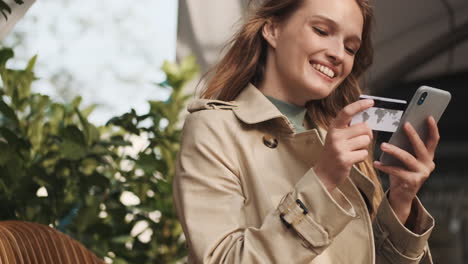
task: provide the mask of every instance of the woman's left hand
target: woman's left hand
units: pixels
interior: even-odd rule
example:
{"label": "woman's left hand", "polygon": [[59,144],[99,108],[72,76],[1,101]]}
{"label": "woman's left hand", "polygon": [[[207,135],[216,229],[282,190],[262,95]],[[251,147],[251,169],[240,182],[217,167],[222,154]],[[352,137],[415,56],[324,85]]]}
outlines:
{"label": "woman's left hand", "polygon": [[390,189],[388,198],[389,202],[402,224],[405,224],[411,211],[412,202],[423,183],[427,180],[430,175],[435,168],[434,155],[440,138],[437,124],[432,116],[427,119],[429,134],[425,143],[421,139],[411,124],[407,123],[404,125],[404,129],[413,147],[415,155],[414,156],[406,151],[388,143],[382,143],[381,150],[393,156],[404,163],[405,167],[390,166],[386,166],[377,161],[374,162],[374,166],[378,169],[388,174],[390,178]]}

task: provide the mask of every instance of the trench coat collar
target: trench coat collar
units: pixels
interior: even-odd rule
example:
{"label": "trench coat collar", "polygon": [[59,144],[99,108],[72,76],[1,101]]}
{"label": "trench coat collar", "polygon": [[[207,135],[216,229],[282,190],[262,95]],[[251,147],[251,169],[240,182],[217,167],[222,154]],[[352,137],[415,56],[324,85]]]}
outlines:
{"label": "trench coat collar", "polygon": [[272,119],[279,118],[286,118],[268,99],[258,88],[253,85],[254,84],[249,83],[249,85],[245,87],[237,97],[235,101],[238,107],[233,109],[234,113],[239,119],[245,123],[250,124],[254,124],[264,122]]}
{"label": "trench coat collar", "polygon": [[[287,117],[283,115],[275,105],[256,87],[250,83],[244,88],[234,101],[237,107],[233,108],[233,111],[239,120],[247,124],[255,124],[272,120],[278,121],[275,126],[279,132],[281,131],[291,135],[295,132],[294,126]],[[325,129],[316,126],[309,116],[309,112],[307,110],[304,121],[304,127],[308,130],[313,129],[317,129],[317,131],[320,135],[324,135],[327,131]]]}

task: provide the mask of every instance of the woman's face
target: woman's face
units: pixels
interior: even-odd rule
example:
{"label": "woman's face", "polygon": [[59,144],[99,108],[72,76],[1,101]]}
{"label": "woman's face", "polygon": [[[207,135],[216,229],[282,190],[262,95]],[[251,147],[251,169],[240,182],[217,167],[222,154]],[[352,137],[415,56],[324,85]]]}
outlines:
{"label": "woman's face", "polygon": [[307,101],[324,98],[340,85],[350,73],[354,63],[355,55],[360,46],[363,27],[363,15],[355,0],[304,0],[304,4],[286,20],[268,27],[273,31],[269,40],[270,46],[268,58],[272,58],[273,65],[267,65],[267,76],[269,70],[274,69],[275,78],[286,91],[289,102],[299,105],[304,105]]}

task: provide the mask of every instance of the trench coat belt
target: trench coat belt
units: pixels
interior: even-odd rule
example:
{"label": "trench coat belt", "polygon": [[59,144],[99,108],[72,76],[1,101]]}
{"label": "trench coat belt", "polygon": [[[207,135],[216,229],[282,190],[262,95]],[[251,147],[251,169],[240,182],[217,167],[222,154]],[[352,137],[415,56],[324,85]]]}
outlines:
{"label": "trench coat belt", "polygon": [[329,235],[323,228],[323,227],[313,220],[309,215],[309,211],[300,199],[294,199],[291,192],[289,194],[285,196],[278,207],[279,215],[280,218],[287,228],[295,230],[300,237],[306,241],[312,246],[317,247],[329,245],[331,242]]}

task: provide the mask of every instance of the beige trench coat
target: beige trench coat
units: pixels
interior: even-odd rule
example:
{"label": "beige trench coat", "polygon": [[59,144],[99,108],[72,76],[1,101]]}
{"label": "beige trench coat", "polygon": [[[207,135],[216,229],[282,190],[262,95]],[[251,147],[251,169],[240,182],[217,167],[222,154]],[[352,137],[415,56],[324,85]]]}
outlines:
{"label": "beige trench coat", "polygon": [[[315,174],[313,167],[323,147],[324,129],[310,129],[295,135],[292,125],[266,97],[254,85],[248,85],[234,101],[226,102],[215,100],[197,99],[188,106],[189,114],[184,125],[180,151],[177,160],[176,176],[174,182],[174,196],[176,207],[189,246],[189,263],[276,263],[355,264],[388,263],[397,264],[432,263],[427,243],[435,221],[416,198],[413,204],[417,214],[416,228],[422,231],[417,235],[401,225],[385,197],[381,204],[376,217],[372,222],[365,200],[372,196],[374,184],[355,167],[348,180],[332,193],[328,192]],[[313,123],[306,117],[305,126],[311,128]]]}

